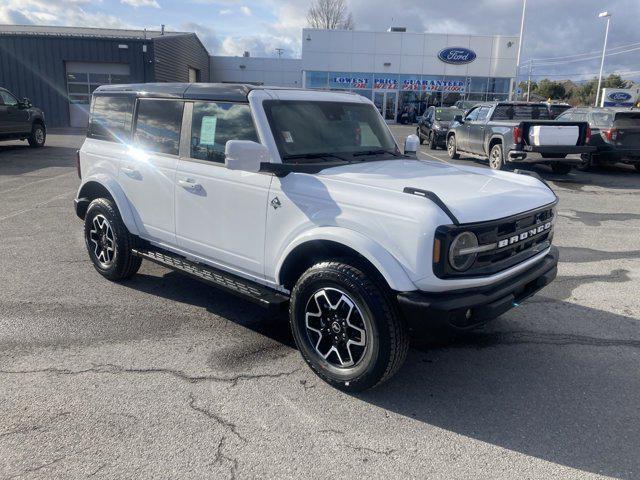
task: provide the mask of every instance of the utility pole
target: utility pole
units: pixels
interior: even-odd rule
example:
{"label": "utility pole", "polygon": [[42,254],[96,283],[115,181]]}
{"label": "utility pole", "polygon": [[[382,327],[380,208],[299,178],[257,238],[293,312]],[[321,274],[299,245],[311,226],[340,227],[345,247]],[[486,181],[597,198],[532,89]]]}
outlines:
{"label": "utility pole", "polygon": [[599,75],[598,84],[596,95],[595,107],[598,107],[600,96],[602,80],[603,69],[605,58],[606,49],[611,16],[610,12],[604,11],[597,16],[600,18],[607,18],[604,42],[602,55]]}
{"label": "utility pole", "polygon": [[[518,44],[518,47],[516,63],[517,63],[516,68],[516,78],[514,84],[514,88],[517,88],[517,82],[520,66],[520,62],[522,46],[525,21],[526,6],[527,0],[523,0],[523,4],[521,20],[520,32]],[[511,101],[513,98],[513,90],[511,90],[509,96]]]}
{"label": "utility pole", "polygon": [[530,102],[531,79],[532,73],[532,59],[530,59],[529,62],[528,72],[527,91],[527,102]]}

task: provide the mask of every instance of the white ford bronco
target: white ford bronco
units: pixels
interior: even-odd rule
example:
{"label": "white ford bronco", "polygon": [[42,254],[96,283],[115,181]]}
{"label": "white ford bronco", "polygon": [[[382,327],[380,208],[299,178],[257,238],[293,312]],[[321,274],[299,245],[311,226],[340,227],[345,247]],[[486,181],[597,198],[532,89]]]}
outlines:
{"label": "white ford bronco", "polygon": [[133,276],[145,258],[266,306],[288,306],[292,332],[303,358],[320,378],[343,390],[358,391],[374,386],[394,375],[406,357],[410,331],[437,324],[459,329],[471,328],[499,316],[555,279],[559,253],[551,244],[557,198],[548,185],[531,176],[416,159],[417,137],[408,137],[402,153],[372,101],[354,94],[222,84],[144,84],[101,86],[93,94],[87,138],[77,156],[81,184],[74,204],[77,215],[83,220],[87,251],[98,273],[113,281]]}

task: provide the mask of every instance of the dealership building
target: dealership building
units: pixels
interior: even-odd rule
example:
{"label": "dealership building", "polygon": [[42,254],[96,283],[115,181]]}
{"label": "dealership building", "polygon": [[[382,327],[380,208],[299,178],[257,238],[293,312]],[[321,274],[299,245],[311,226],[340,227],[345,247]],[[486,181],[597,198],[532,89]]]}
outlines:
{"label": "dealership building", "polygon": [[170,82],[233,82],[355,92],[371,99],[388,122],[394,122],[404,111],[419,115],[428,105],[451,105],[460,100],[501,100],[507,98],[516,73],[517,37],[410,33],[401,28],[378,32],[302,29],[301,58],[253,58],[248,53],[241,57],[210,56],[194,32],[118,30],[86,28],[0,25],[0,84],[20,97],[27,97],[44,110],[50,126],[85,126],[90,95],[97,86],[107,83]]}

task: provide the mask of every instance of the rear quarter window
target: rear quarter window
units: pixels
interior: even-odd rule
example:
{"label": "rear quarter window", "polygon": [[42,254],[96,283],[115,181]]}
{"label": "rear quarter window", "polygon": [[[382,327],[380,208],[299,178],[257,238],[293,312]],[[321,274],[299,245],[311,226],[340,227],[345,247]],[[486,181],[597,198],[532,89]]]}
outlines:
{"label": "rear quarter window", "polygon": [[112,96],[101,95],[93,97],[90,110],[90,115],[87,136],[89,138],[123,143],[130,140],[134,98],[130,96]]}

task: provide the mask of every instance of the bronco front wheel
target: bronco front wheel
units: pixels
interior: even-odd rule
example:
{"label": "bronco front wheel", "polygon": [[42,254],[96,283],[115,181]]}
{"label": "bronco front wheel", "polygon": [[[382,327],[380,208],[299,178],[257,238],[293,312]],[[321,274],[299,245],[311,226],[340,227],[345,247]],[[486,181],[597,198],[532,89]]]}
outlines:
{"label": "bronco front wheel", "polygon": [[319,263],[308,269],[301,277],[293,289],[290,306],[290,319],[293,335],[303,358],[319,377],[340,390],[356,392],[376,386],[394,375],[404,361],[408,348],[407,331],[387,289],[375,275],[363,267],[334,261]]}

